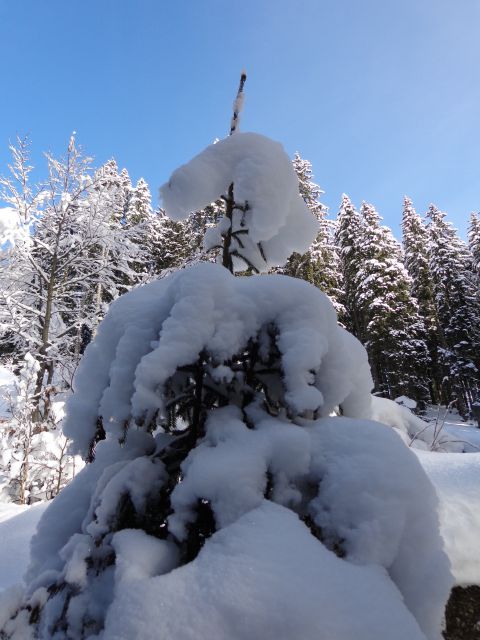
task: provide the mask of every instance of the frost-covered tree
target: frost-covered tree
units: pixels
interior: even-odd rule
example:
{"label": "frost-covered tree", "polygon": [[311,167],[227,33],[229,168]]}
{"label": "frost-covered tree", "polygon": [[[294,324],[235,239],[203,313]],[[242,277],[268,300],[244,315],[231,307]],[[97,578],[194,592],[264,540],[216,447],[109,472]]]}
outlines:
{"label": "frost-covered tree", "polygon": [[307,206],[318,221],[319,225],[317,236],[307,252],[302,255],[294,252],[281,272],[287,275],[304,279],[324,291],[332,301],[337,312],[343,317],[344,309],[341,301],[343,297],[339,258],[333,242],[333,223],[326,218],[327,210],[320,200],[323,191],[312,180],[313,176],[311,164],[308,160],[302,159],[298,152],[294,155],[293,164],[299,183],[299,191]]}
{"label": "frost-covered tree", "polygon": [[3,500],[25,504],[53,498],[73,477],[75,470],[75,459],[67,450],[67,439],[63,436],[60,425],[63,402],[55,402],[52,397],[45,398],[51,405],[48,413],[48,426],[44,423],[40,425],[32,420],[32,413],[36,407],[34,401],[34,387],[40,365],[28,352],[22,363],[9,399],[10,419],[0,423],[0,494]]}
{"label": "frost-covered tree", "polygon": [[478,213],[472,212],[470,218],[469,231],[468,229],[469,248],[471,253],[473,257],[473,261],[474,267],[478,277],[480,277],[480,218]]}
{"label": "frost-covered tree", "polygon": [[9,243],[2,265],[2,277],[0,283],[0,343],[3,347],[3,356],[11,358],[22,368],[27,357],[33,365],[27,369],[30,377],[12,405],[12,419],[3,431],[3,446],[10,450],[8,460],[2,464],[10,498],[19,502],[53,497],[69,477],[67,468],[70,464],[65,441],[61,435],[57,415],[61,394],[71,389],[73,375],[79,360],[105,311],[106,303],[117,297],[137,277],[131,263],[141,252],[132,240],[133,230],[124,231],[112,185],[119,177],[112,162],[93,174],[89,159],[82,156],[72,135],[64,160],[47,155],[48,180],[38,187],[31,187],[28,179],[30,170],[26,148],[14,152],[11,177],[2,179],[2,197],[18,215],[18,229],[14,241]]}
{"label": "frost-covered tree", "polygon": [[150,191],[148,185],[144,179],[140,178],[137,182],[135,187],[130,189],[129,197],[126,208],[125,223],[127,226],[131,227],[144,222],[152,215],[152,200]]}
{"label": "frost-covered tree", "polygon": [[480,376],[479,372],[480,318],[480,309],[476,291],[472,256],[465,243],[461,241],[451,223],[445,220],[446,214],[432,204],[427,214],[429,219],[428,229],[429,237],[428,251],[430,271],[432,276],[436,310],[438,320],[439,360],[444,370],[445,380],[443,386],[446,395],[445,400],[450,401],[455,398],[460,412],[466,414],[470,408],[472,402],[476,400],[479,392]]}
{"label": "frost-covered tree", "polygon": [[335,233],[335,245],[338,252],[340,263],[340,268],[343,284],[344,294],[343,303],[345,310],[343,321],[345,325],[356,337],[361,338],[365,332],[365,321],[361,313],[357,295],[357,275],[360,269],[362,258],[361,249],[362,245],[363,223],[362,218],[355,208],[349,197],[344,194],[337,217]]}
{"label": "frost-covered tree", "polygon": [[435,302],[433,282],[429,262],[429,250],[428,231],[422,219],[416,212],[410,199],[405,196],[402,222],[404,263],[411,280],[411,293],[417,302],[419,311],[424,323],[426,334],[426,340],[429,356],[429,365],[428,370],[429,374],[431,401],[436,403],[441,401],[441,391],[443,376],[443,372],[438,359],[438,323]]}
{"label": "frost-covered tree", "polygon": [[151,273],[156,276],[164,275],[184,265],[194,253],[195,240],[187,221],[176,221],[169,218],[161,208],[150,219],[148,226],[148,245],[150,268]]}
{"label": "frost-covered tree", "polygon": [[426,401],[429,397],[427,380],[428,354],[425,329],[416,301],[410,293],[411,281],[403,265],[401,247],[387,227],[381,225],[381,217],[372,205],[363,202],[361,210],[363,220],[360,251],[361,261],[355,277],[357,311],[363,320],[363,334],[359,336],[367,349],[376,389],[393,398],[406,394],[416,400]]}
{"label": "frost-covered tree", "polygon": [[[3,337],[15,336],[20,354],[30,352],[39,363],[35,395],[39,395],[49,386],[58,382],[69,385],[82,347],[82,325],[95,325],[102,313],[99,287],[113,300],[125,287],[120,280],[135,276],[129,264],[130,256],[135,254],[133,242],[111,220],[117,216],[111,185],[113,165],[109,163],[91,178],[90,160],[81,155],[72,136],[65,159],[59,160],[47,155],[49,177],[46,184],[36,190],[38,194],[28,205],[28,217],[22,214],[28,233],[24,233],[11,248],[5,266],[0,291],[2,299],[1,316]],[[17,200],[22,202],[29,198],[29,191],[11,181],[8,185],[10,202]]]}
{"label": "frost-covered tree", "polygon": [[[298,181],[283,147],[260,135],[234,133],[206,150],[174,174],[162,190],[166,214],[181,220],[224,194],[227,207],[216,228],[223,264],[199,264],[134,290],[114,302],[79,367],[64,429],[75,450],[91,461],[45,512],[33,542],[27,590],[7,593],[0,604],[1,633],[5,639],[31,635],[41,640],[139,638],[146,640],[175,637],[258,638],[352,639],[389,637],[393,640],[440,640],[443,609],[450,587],[448,564],[439,538],[435,493],[414,455],[391,430],[361,419],[371,414],[371,380],[364,348],[337,323],[332,304],[322,292],[303,281],[278,275],[234,277],[248,265],[261,272],[287,259],[293,251],[303,254],[317,233],[311,215],[298,192]],[[381,617],[372,602],[390,613]],[[344,416],[330,417],[335,409]]]}

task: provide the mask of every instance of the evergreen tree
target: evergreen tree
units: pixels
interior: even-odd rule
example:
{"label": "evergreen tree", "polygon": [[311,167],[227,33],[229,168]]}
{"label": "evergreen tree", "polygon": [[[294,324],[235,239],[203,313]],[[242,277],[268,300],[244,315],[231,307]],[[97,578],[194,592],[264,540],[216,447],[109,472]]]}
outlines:
{"label": "evergreen tree", "polygon": [[[364,419],[371,413],[371,382],[364,348],[339,325],[327,297],[310,284],[281,276],[233,277],[246,264],[264,272],[296,251],[304,254],[317,232],[306,206],[295,193],[297,179],[281,146],[257,134],[235,134],[235,138],[181,168],[190,179],[204,163],[210,164],[207,197],[196,181],[174,175],[162,189],[167,213],[181,218],[228,188],[225,216],[219,223],[224,267],[204,263],[134,290],[112,305],[76,375],[76,393],[71,397],[65,430],[89,464],[51,505],[38,525],[25,589],[8,595],[0,610],[1,639],[35,638],[39,640],[84,640],[95,637],[207,637],[228,637],[277,638],[285,619],[269,627],[279,608],[277,592],[288,611],[289,638],[302,628],[304,637],[321,637],[325,626],[314,596],[305,608],[304,598],[294,593],[306,574],[312,594],[328,592],[333,574],[346,584],[347,604],[339,613],[335,606],[326,626],[352,638],[358,631],[357,620],[346,626],[343,609],[357,608],[366,583],[388,598],[387,605],[416,637],[440,638],[441,619],[450,584],[449,564],[440,543],[433,490],[417,460],[394,434]],[[237,622],[250,613],[243,594],[251,588],[268,611],[249,620],[247,631]],[[204,625],[209,595],[226,585],[227,598]],[[272,206],[270,187],[258,167],[281,179],[278,206]],[[390,622],[369,621],[365,637],[387,637]],[[285,593],[285,579],[292,567],[298,579]],[[169,587],[172,606],[158,608]],[[434,595],[428,596],[432,575],[439,579]],[[216,568],[204,577],[211,557]],[[331,414],[337,408],[351,419]],[[278,563],[283,571],[271,575]]]}
{"label": "evergreen tree", "polygon": [[285,267],[281,270],[284,274],[301,278],[315,285],[327,294],[332,301],[337,312],[343,321],[344,310],[342,302],[343,297],[339,259],[333,242],[334,232],[333,223],[326,218],[327,208],[321,203],[320,198],[323,192],[318,185],[314,183],[311,163],[300,156],[297,151],[293,160],[293,165],[299,181],[299,191],[305,203],[319,223],[319,230],[315,240],[307,252],[302,255],[295,253],[290,257]]}
{"label": "evergreen tree", "polygon": [[362,219],[348,196],[344,194],[338,214],[336,223],[335,240],[340,262],[340,270],[343,283],[344,294],[343,303],[345,310],[343,320],[348,330],[360,339],[365,335],[365,320],[360,311],[357,294],[357,276],[362,263],[362,256],[361,251],[362,245],[363,223]]}
{"label": "evergreen tree", "polygon": [[470,223],[468,232],[469,246],[470,251],[473,257],[473,262],[475,270],[477,274],[477,283],[480,276],[480,217],[478,213],[472,212],[470,218]]}
{"label": "evergreen tree", "polygon": [[149,232],[148,245],[150,257],[150,270],[153,275],[157,276],[162,276],[174,269],[181,268],[193,255],[195,248],[195,239],[192,235],[191,228],[187,221],[175,221],[170,219],[161,208],[151,218],[148,228]]}
{"label": "evergreen tree", "polygon": [[362,203],[361,214],[363,219],[360,254],[361,262],[355,277],[357,311],[363,320],[363,334],[359,336],[367,349],[376,390],[392,398],[403,394],[423,402],[429,398],[427,377],[428,355],[425,328],[415,300],[410,293],[411,281],[402,263],[401,248],[389,229],[381,224],[381,218],[372,205]]}
{"label": "evergreen tree", "polygon": [[429,366],[430,393],[432,402],[436,403],[440,402],[440,391],[442,384],[443,372],[438,359],[438,323],[435,302],[432,276],[430,270],[428,245],[429,245],[427,229],[421,218],[416,212],[410,199],[405,196],[404,203],[402,225],[404,257],[404,263],[411,280],[411,294],[415,299],[426,330],[426,339],[430,361]]}
{"label": "evergreen tree", "polygon": [[473,260],[466,244],[460,240],[453,226],[445,220],[446,214],[432,204],[427,214],[429,219],[428,228],[429,239],[428,252],[430,269],[432,276],[436,310],[438,321],[439,359],[444,371],[445,377],[443,388],[445,392],[445,402],[456,399],[458,410],[465,416],[478,395],[480,379],[479,373],[480,319],[480,310],[474,281]]}
{"label": "evergreen tree", "polygon": [[148,185],[144,179],[140,178],[137,182],[136,186],[130,190],[130,196],[129,196],[126,209],[125,224],[130,227],[134,226],[146,221],[152,213],[152,200],[150,191]]}

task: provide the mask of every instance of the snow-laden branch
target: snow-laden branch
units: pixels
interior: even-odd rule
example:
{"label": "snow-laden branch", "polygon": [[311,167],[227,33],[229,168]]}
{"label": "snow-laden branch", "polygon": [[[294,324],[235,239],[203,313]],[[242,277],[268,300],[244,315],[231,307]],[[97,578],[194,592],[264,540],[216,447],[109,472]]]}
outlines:
{"label": "snow-laden branch", "polygon": [[304,253],[315,238],[318,228],[318,222],[308,209],[299,193],[298,180],[291,163],[281,144],[256,133],[237,133],[208,147],[188,163],[175,171],[168,182],[160,190],[167,215],[176,221],[186,218],[191,211],[201,209],[222,196],[232,200],[232,220],[222,218],[217,226],[211,229],[205,241],[206,249],[222,245],[224,236],[230,231],[232,237],[230,253],[240,258],[233,262],[236,271],[244,270],[249,263],[256,271],[266,271],[271,267],[284,263],[293,252]]}

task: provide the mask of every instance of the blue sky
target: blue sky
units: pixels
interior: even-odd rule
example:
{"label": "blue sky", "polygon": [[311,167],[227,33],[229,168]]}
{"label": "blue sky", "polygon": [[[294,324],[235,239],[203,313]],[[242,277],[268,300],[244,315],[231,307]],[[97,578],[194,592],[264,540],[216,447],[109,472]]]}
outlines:
{"label": "blue sky", "polygon": [[8,141],[18,133],[29,133],[35,149],[34,160],[41,163],[41,150],[62,151],[74,129],[79,143],[100,163],[113,156],[135,179],[144,175],[154,193],[172,171],[228,129],[232,104],[242,66],[248,71],[242,129],[261,132],[282,142],[291,156],[296,149],[313,163],[316,180],[326,192],[324,200],[335,214],[343,191],[357,203],[371,201],[398,236],[403,194],[409,194],[420,213],[433,201],[447,212],[464,236],[470,211],[480,209],[480,37],[480,0],[465,0],[207,0],[0,0],[0,43],[2,64],[0,106],[0,171],[6,169]]}

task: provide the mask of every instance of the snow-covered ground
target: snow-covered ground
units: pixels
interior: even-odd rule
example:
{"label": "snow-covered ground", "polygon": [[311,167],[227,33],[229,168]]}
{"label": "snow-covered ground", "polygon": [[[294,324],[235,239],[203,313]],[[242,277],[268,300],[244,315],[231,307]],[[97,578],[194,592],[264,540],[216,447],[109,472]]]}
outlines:
{"label": "snow-covered ground", "polygon": [[471,453],[467,454],[429,452],[414,450],[435,487],[440,501],[440,518],[441,532],[450,561],[456,585],[480,584],[480,548],[478,543],[480,532],[480,453]]}
{"label": "snow-covered ground", "polygon": [[429,407],[426,413],[425,419],[435,425],[440,434],[440,439],[445,438],[461,446],[464,452],[480,452],[480,429],[473,423],[464,421],[456,410],[448,410],[443,407]]}
{"label": "snow-covered ground", "polygon": [[31,507],[21,506],[10,503],[0,503],[0,591],[16,583],[21,582],[29,560],[29,544],[39,519],[48,503],[40,503]]}
{"label": "snow-covered ground", "polygon": [[[433,452],[415,449],[415,452],[435,487],[440,501],[440,512],[441,532],[451,564],[456,583],[461,585],[480,584],[480,548],[478,544],[478,537],[480,533],[480,452],[475,448],[480,446],[480,430],[471,424],[465,423],[455,411],[445,412],[444,408],[430,408],[427,414],[428,421],[435,421],[438,414],[443,434],[451,438],[472,444],[465,449],[469,454]],[[30,539],[34,532],[38,521],[48,503],[44,503],[29,507],[0,502],[0,590],[21,581],[28,563]],[[8,378],[0,370],[0,387],[3,380]]]}

